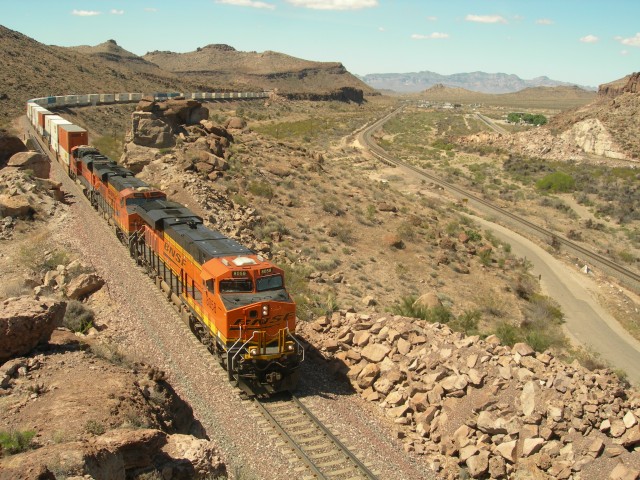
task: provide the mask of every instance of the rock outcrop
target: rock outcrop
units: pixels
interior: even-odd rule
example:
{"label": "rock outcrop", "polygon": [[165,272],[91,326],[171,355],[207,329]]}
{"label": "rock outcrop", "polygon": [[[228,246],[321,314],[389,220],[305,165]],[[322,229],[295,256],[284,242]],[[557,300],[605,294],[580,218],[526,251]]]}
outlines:
{"label": "rock outcrop", "polygon": [[624,93],[640,93],[640,72],[635,72],[619,80],[605,84],[599,86],[598,93],[599,96],[604,97],[614,98]]}
{"label": "rock outcrop", "polygon": [[49,298],[38,299],[26,297],[9,298],[0,305],[0,362],[3,362],[15,356],[27,354],[39,344],[48,341],[54,329],[62,323],[67,303]]}
{"label": "rock outcrop", "polygon": [[31,151],[27,151],[25,152],[20,152],[13,155],[8,161],[7,166],[19,169],[20,170],[30,170],[36,178],[48,179],[51,165],[49,159],[45,156],[39,153]]}
{"label": "rock outcrop", "polygon": [[583,478],[599,478],[612,462],[625,464],[631,473],[630,478],[637,478],[640,463],[636,457],[640,447],[640,392],[624,386],[612,372],[605,370],[590,372],[576,363],[568,365],[558,360],[550,353],[536,353],[527,344],[502,345],[494,335],[482,340],[477,336],[466,337],[450,330],[447,326],[398,316],[384,317],[342,311],[300,326],[300,331],[332,366],[335,371],[345,376],[364,399],[377,404],[397,427],[397,435],[406,450],[427,456],[443,478],[459,478],[461,467],[473,478],[515,478],[525,472],[538,478],[567,479],[579,471]]}
{"label": "rock outcrop", "polygon": [[27,151],[27,148],[20,138],[14,135],[9,134],[6,130],[0,130],[0,168],[4,167],[9,159],[17,153]]}

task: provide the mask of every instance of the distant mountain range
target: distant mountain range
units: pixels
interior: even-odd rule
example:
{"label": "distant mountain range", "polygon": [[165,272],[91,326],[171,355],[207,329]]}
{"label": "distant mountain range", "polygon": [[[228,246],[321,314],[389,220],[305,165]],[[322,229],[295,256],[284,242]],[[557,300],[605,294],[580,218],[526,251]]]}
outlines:
{"label": "distant mountain range", "polygon": [[[461,73],[449,75],[443,75],[429,71],[401,73],[370,74],[357,77],[367,84],[380,91],[392,91],[400,93],[413,93],[423,91],[435,85],[442,85],[461,88],[477,92],[496,94],[517,92],[526,88],[546,86],[546,87],[567,86],[574,86],[575,84],[553,80],[545,76],[538,77],[529,80],[523,79],[514,74],[477,72]],[[595,91],[597,88],[589,86],[576,85],[585,90]]]}

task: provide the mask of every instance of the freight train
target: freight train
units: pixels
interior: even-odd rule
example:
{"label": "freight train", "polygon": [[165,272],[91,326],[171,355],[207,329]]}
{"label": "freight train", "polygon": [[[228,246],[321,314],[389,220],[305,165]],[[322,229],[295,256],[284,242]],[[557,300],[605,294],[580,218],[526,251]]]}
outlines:
{"label": "freight train", "polygon": [[[295,303],[286,289],[283,270],[253,251],[219,232],[205,226],[202,219],[184,206],[169,199],[165,193],[135,177],[133,173],[102,154],[90,145],[87,131],[44,108],[43,104],[59,106],[79,105],[79,99],[90,104],[109,103],[115,100],[133,102],[143,98],[141,94],[51,97],[30,100],[27,104],[27,117],[34,130],[56,160],[60,162],[94,207],[111,225],[120,241],[128,247],[130,253],[178,308],[182,318],[194,333],[220,361],[228,373],[229,380],[251,394],[270,394],[295,388],[304,356],[304,349],[294,334],[296,323]],[[157,99],[195,95],[171,94],[154,94]]]}

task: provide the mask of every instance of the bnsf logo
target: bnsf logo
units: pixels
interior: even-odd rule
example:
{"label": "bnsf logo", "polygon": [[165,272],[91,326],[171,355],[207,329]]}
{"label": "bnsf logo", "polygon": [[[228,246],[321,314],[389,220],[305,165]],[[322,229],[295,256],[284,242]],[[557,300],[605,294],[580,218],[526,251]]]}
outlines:
{"label": "bnsf logo", "polygon": [[[246,323],[246,328],[256,329],[257,328],[266,328],[288,322],[294,315],[293,311],[282,315],[277,315],[273,317],[268,317],[252,319],[248,319]],[[229,327],[233,330],[239,330],[243,323],[244,318],[239,318]]]}
{"label": "bnsf logo", "polygon": [[164,251],[165,255],[172,259],[176,263],[181,266],[186,265],[186,260],[183,255],[174,248],[169,242],[164,242]]}

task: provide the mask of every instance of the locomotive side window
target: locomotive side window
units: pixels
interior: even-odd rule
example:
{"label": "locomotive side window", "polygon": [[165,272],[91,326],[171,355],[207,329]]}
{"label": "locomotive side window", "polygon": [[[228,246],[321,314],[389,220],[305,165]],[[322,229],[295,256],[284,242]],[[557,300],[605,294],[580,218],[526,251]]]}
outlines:
{"label": "locomotive side window", "polygon": [[252,292],[253,288],[252,281],[248,279],[244,279],[242,280],[221,280],[219,286],[220,293],[243,293]]}
{"label": "locomotive side window", "polygon": [[256,282],[256,287],[257,291],[274,290],[283,288],[283,280],[281,275],[274,275],[258,278]]}
{"label": "locomotive side window", "polygon": [[205,285],[207,289],[210,293],[214,293],[214,281],[213,279],[209,279],[205,281]]}

